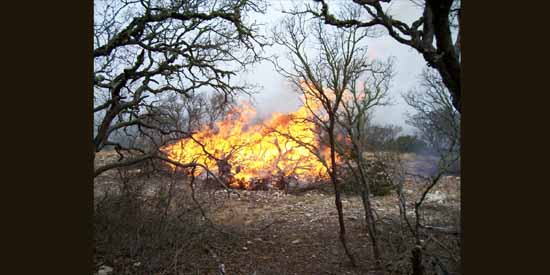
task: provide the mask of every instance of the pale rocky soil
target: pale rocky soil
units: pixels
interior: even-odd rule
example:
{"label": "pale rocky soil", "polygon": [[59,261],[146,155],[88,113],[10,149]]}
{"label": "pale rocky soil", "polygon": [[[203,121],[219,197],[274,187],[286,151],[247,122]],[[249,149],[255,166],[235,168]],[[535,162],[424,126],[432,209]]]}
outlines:
{"label": "pale rocky soil", "polygon": [[[251,274],[255,270],[261,274],[366,274],[372,268],[371,253],[368,237],[365,232],[364,212],[360,198],[356,196],[346,196],[343,201],[350,244],[360,263],[360,268],[350,268],[337,237],[338,231],[337,215],[332,194],[318,191],[311,191],[298,195],[285,195],[278,191],[262,192],[254,192],[244,191],[242,198],[229,201],[224,209],[211,217],[221,226],[241,233],[241,238],[236,244],[224,248],[228,251],[225,263],[227,270],[237,274]],[[455,177],[445,179],[441,187],[434,190],[432,195],[427,198],[426,209],[450,211],[459,211],[460,207],[459,183]],[[374,198],[374,203],[378,216],[389,219],[397,219],[399,215],[398,201],[395,196],[390,196]],[[430,224],[437,226],[446,226],[450,223],[456,227],[458,221],[440,220],[434,214]],[[410,184],[405,189],[411,199],[419,195],[415,187]]]}
{"label": "pale rocky soil", "polygon": [[[208,191],[211,198],[219,202],[207,214],[216,230],[209,229],[183,251],[174,252],[174,265],[173,272],[158,274],[218,274],[219,263],[223,263],[227,274],[374,274],[369,240],[365,230],[364,214],[360,197],[353,195],[344,195],[343,202],[349,244],[359,263],[359,267],[351,267],[338,239],[338,223],[331,186],[327,185],[315,190],[293,194],[286,194],[280,190],[260,191],[248,191],[238,190],[240,198],[233,194],[229,199],[223,190]],[[426,203],[426,211],[430,213],[428,222],[434,226],[459,227],[460,199],[460,178],[448,176],[432,192]],[[397,221],[399,216],[398,198],[393,193],[388,196],[373,198],[377,214],[385,221]],[[112,172],[96,179],[95,196],[103,194],[114,181]],[[410,202],[419,197],[420,187],[409,180],[404,187],[407,198]],[[143,271],[147,263],[146,258],[133,263],[130,269],[125,269],[125,274],[148,274]],[[384,236],[394,237],[398,233],[391,225],[381,227]],[[108,274],[121,274],[120,267],[114,266],[114,270]],[[392,248],[388,247],[386,251],[390,252]]]}

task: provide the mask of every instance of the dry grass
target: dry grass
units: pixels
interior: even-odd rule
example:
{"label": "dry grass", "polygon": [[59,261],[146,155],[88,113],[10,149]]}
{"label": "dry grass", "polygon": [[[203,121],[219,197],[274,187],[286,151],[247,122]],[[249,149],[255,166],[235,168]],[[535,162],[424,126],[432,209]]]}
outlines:
{"label": "dry grass", "polygon": [[[238,191],[240,197],[207,187],[196,190],[196,199],[201,202],[206,219],[190,196],[191,192],[184,178],[158,175],[148,178],[135,172],[136,168],[131,168],[132,184],[138,186],[135,200],[121,198],[120,189],[121,183],[114,172],[103,175],[96,180],[96,248],[95,261],[98,266],[102,264],[114,267],[114,274],[217,274],[218,264],[223,262],[229,274],[322,274],[374,274],[370,245],[365,225],[363,208],[359,197],[349,194],[343,198],[344,212],[350,246],[359,263],[358,268],[350,266],[337,237],[338,231],[337,215],[330,185],[305,192],[286,194],[279,190],[261,191]],[[408,242],[399,222],[399,210],[397,197],[393,193],[388,196],[372,198],[379,218],[385,258],[395,274],[399,274],[408,268]],[[445,177],[442,182],[433,192],[437,192],[443,200],[435,198],[426,203],[425,209],[430,224],[451,227],[459,227],[458,219],[460,211],[460,180],[455,177]],[[430,249],[445,256],[444,260],[450,271],[459,270],[458,248],[454,239],[436,235],[437,242],[431,240]],[[174,199],[168,208],[159,208],[160,194],[166,193],[166,185],[171,182],[176,183]],[[407,199],[411,202],[419,196],[422,187],[409,181],[403,186]],[[161,220],[162,209],[170,209],[165,218]],[[440,248],[437,241],[451,250]]]}

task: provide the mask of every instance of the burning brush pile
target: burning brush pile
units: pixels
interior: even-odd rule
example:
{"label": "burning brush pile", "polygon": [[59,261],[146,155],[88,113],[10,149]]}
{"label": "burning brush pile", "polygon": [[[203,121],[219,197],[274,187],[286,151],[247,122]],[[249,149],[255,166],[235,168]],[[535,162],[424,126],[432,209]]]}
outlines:
{"label": "burning brush pile", "polygon": [[[197,133],[190,139],[184,139],[162,149],[171,160],[183,163],[198,162],[214,172],[231,187],[252,190],[257,190],[273,188],[284,189],[289,185],[310,182],[316,182],[328,179],[326,167],[322,164],[321,159],[328,159],[330,149],[321,145],[318,134],[319,130],[313,122],[308,108],[302,107],[295,112],[287,114],[275,113],[260,123],[252,123],[252,119],[256,116],[256,110],[246,103],[244,107],[232,109],[224,119],[216,123],[215,127],[206,127]],[[205,169],[196,169],[194,175],[199,177],[207,175]]]}

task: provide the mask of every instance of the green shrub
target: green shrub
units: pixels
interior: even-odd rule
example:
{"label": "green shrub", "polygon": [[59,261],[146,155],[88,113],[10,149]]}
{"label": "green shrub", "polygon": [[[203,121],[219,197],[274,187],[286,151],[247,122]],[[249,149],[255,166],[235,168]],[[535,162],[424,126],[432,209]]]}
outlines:
{"label": "green shrub", "polygon": [[393,147],[400,152],[405,152],[409,153],[416,152],[421,152],[427,149],[427,147],[426,143],[419,139],[415,136],[409,135],[402,135],[404,136],[400,136],[394,140],[393,141]]}

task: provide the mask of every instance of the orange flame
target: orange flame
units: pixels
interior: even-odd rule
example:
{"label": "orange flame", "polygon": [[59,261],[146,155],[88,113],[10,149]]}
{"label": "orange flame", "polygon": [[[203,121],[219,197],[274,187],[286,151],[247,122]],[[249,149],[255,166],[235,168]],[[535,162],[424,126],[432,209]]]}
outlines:
{"label": "orange flame", "polygon": [[[313,112],[319,114],[320,104],[308,97],[306,101],[308,107],[303,106],[296,111],[288,114],[275,113],[261,123],[252,124],[251,120],[255,117],[256,112],[253,107],[245,103],[240,107],[233,108],[224,119],[216,123],[214,129],[206,127],[192,136],[197,142],[191,139],[183,139],[174,144],[164,147],[163,150],[171,160],[183,163],[197,162],[204,165],[219,175],[225,171],[230,175],[229,184],[233,187],[241,186],[248,189],[253,179],[263,179],[278,176],[294,176],[298,181],[328,179],[327,170],[319,158],[328,160],[330,151],[327,147],[322,145],[319,139],[319,128],[312,122]],[[301,88],[310,90],[304,82]],[[224,164],[220,164],[225,162],[225,168],[220,168]]]}

